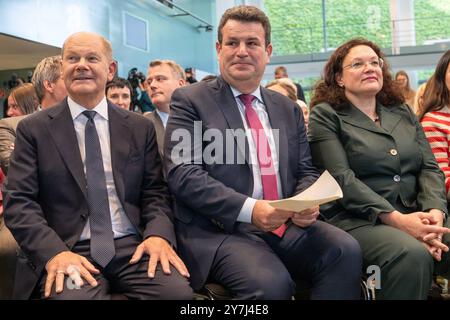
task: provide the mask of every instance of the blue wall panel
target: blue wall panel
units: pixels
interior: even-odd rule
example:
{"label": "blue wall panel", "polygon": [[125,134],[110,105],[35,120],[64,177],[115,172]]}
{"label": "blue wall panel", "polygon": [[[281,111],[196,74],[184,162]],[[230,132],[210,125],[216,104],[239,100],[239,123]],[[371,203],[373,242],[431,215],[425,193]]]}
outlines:
{"label": "blue wall panel", "polygon": [[[128,70],[135,66],[145,73],[149,61],[156,59],[173,59],[185,67],[190,66],[211,72],[215,71],[216,61],[214,42],[216,36],[215,32],[206,32],[195,28],[196,21],[185,17],[179,18],[169,16],[172,11],[161,6],[161,10],[150,3],[156,3],[152,0],[134,0],[130,1],[110,0],[99,0],[95,1],[81,0],[24,0],[18,1],[0,0],[0,11],[2,15],[0,22],[0,33],[10,34],[18,37],[51,45],[61,47],[65,38],[72,33],[79,31],[89,31],[96,32],[104,36],[112,42],[113,46],[114,57],[119,61],[119,74],[126,77]],[[123,25],[124,11],[147,21],[148,29],[148,52],[124,45],[124,30]],[[215,0],[184,0],[175,2],[208,22],[213,22],[215,11]]]}

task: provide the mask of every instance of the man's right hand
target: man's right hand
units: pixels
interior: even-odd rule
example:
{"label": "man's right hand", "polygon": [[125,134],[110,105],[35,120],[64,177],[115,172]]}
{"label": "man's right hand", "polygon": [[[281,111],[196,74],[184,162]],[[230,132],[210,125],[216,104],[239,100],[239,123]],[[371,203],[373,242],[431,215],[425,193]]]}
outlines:
{"label": "man's right hand", "polygon": [[63,251],[50,259],[46,266],[47,276],[45,287],[45,297],[47,298],[50,296],[53,285],[55,282],[55,289],[56,293],[60,293],[63,291],[65,275],[69,276],[75,284],[81,286],[84,284],[81,278],[83,278],[93,287],[97,286],[97,282],[92,275],[92,273],[97,274],[101,272],[93,266],[86,258],[70,251]]}
{"label": "man's right hand", "polygon": [[276,209],[270,205],[267,201],[263,200],[257,200],[253,209],[252,214],[252,223],[260,229],[265,232],[269,232],[275,230],[279,227],[295,214],[294,212],[284,210]]}

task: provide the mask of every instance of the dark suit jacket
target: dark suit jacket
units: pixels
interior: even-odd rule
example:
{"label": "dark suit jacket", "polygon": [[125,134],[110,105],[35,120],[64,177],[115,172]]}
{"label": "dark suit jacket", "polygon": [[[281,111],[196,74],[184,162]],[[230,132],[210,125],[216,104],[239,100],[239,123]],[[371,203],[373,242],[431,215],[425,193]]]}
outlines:
{"label": "dark suit jacket", "polygon": [[[178,89],[173,94],[171,104],[171,114],[166,128],[165,143],[165,166],[169,187],[176,199],[175,210],[175,221],[180,253],[191,273],[191,285],[198,290],[204,283],[208,275],[215,254],[222,241],[230,234],[242,229],[246,232],[261,232],[252,225],[235,221],[245,201],[253,193],[253,176],[249,161],[248,143],[245,138],[245,146],[238,145],[235,138],[229,137],[232,144],[234,164],[225,163],[228,150],[223,150],[223,164],[215,163],[210,164],[204,163],[198,164],[193,159],[180,164],[171,158],[171,153],[179,144],[178,134],[185,130],[194,137],[194,121],[198,121],[202,132],[208,129],[220,130],[225,140],[227,129],[245,129],[235,100],[228,84],[221,77],[209,82],[202,82]],[[266,106],[272,129],[279,129],[279,170],[283,197],[289,197],[307,188],[317,179],[318,173],[311,163],[310,151],[306,136],[303,118],[298,106],[287,98],[275,92],[261,88],[262,97]],[[236,163],[237,155],[244,155],[245,162]],[[200,141],[199,147],[204,151],[209,143]],[[196,146],[191,145],[188,151],[193,153]],[[242,260],[250,253],[242,252]]]}
{"label": "dark suit jacket", "polygon": [[378,214],[395,210],[407,213],[419,210],[425,211],[434,208],[447,212],[444,179],[443,174],[437,164],[421,126],[409,107],[404,105],[387,108],[379,104],[377,106],[377,113],[380,119],[381,127],[377,125],[358,109],[350,104],[345,105],[342,109],[336,111],[328,104],[323,103],[314,107],[311,112],[308,132],[314,164],[320,168],[327,169],[337,180],[343,191],[343,199],[321,207],[321,213],[329,219],[328,221],[347,231],[357,227],[376,223]]}
{"label": "dark suit jacket", "polygon": [[8,173],[10,158],[12,152],[11,145],[15,142],[16,134],[16,130],[17,126],[20,121],[29,115],[23,115],[23,116],[4,118],[0,120],[0,165],[5,175]]}
{"label": "dark suit jacket", "polygon": [[164,152],[164,139],[165,129],[162,121],[159,115],[156,111],[156,110],[152,112],[145,115],[145,117],[149,118],[153,123],[155,128],[157,138],[158,150],[161,157],[162,158],[163,158]]}
{"label": "dark suit jacket", "polygon": [[304,92],[300,84],[296,83],[294,83],[297,89],[297,98],[301,100],[306,103],[306,98],[305,100]]}
{"label": "dark suit jacket", "polygon": [[[79,239],[88,217],[88,207],[86,195],[86,181],[73,122],[67,102],[65,99],[61,104],[34,114],[21,121],[18,126],[15,150],[12,157],[5,195],[5,221],[22,250],[18,260],[17,275],[14,298],[28,299],[46,264],[53,257],[63,251],[70,250]],[[162,178],[161,160],[158,154],[154,127],[148,119],[108,103],[112,166],[116,190],[127,217],[144,239],[151,235],[161,236],[175,245],[175,240],[167,187]]]}

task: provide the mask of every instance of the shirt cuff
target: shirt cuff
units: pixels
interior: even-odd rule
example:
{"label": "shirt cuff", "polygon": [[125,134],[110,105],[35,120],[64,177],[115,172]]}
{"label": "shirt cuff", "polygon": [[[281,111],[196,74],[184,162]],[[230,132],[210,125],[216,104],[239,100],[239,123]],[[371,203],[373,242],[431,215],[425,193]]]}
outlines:
{"label": "shirt cuff", "polygon": [[238,223],[239,222],[252,223],[252,212],[257,200],[249,197],[250,198],[247,198],[243,205],[237,218]]}

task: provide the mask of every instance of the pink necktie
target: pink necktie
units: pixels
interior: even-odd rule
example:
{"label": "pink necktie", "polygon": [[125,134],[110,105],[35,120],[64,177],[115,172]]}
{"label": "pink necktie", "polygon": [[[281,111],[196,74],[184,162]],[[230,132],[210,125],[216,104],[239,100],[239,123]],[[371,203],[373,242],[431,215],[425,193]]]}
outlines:
{"label": "pink necktie", "polygon": [[[245,106],[245,113],[248,125],[251,130],[257,153],[258,161],[261,173],[261,177],[263,192],[263,198],[266,200],[278,200],[279,198],[277,186],[277,179],[270,148],[267,137],[264,131],[264,129],[256,112],[252,106],[252,101],[256,98],[252,95],[248,94],[242,94],[238,96]],[[286,230],[286,225],[284,224],[271,232],[282,238]]]}

